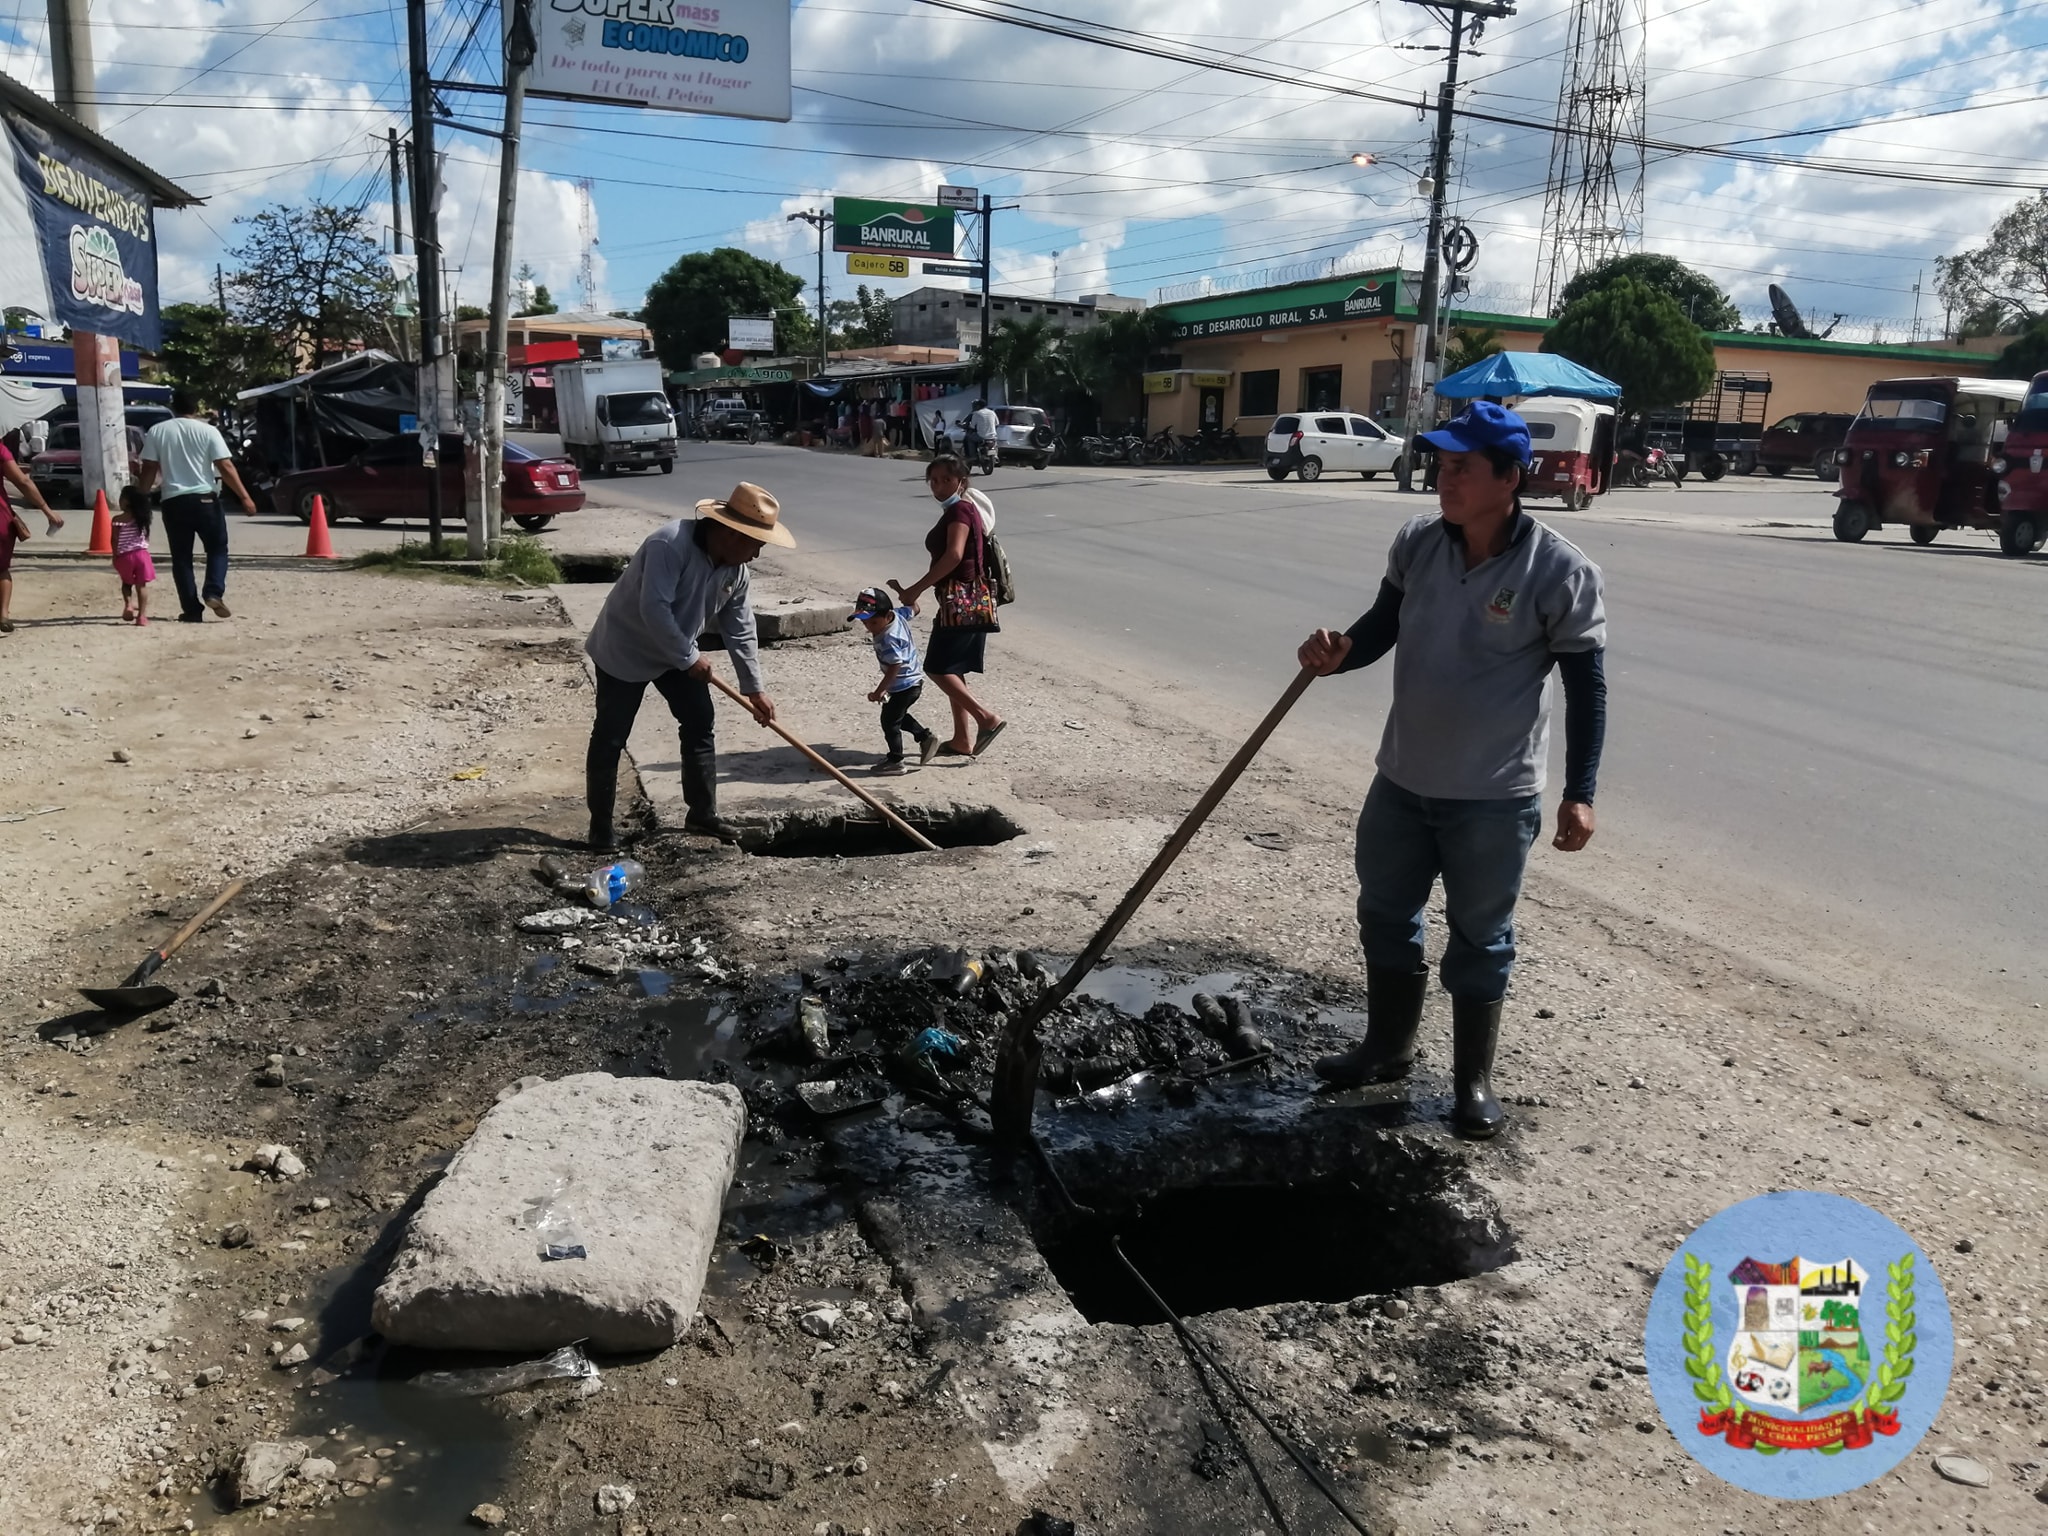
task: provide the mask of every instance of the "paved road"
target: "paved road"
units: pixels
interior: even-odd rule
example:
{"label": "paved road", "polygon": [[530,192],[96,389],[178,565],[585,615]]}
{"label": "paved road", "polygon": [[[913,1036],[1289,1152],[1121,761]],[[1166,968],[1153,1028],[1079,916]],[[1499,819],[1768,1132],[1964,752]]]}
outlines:
{"label": "paved road", "polygon": [[[2043,873],[2048,859],[2048,561],[2005,561],[1986,535],[1948,535],[1926,550],[1889,531],[1853,548],[1833,541],[1823,522],[1833,503],[1812,479],[1758,480],[1615,495],[1584,516],[1545,512],[1606,569],[1612,614],[1610,740],[1602,782],[1600,858],[1582,865],[1582,878],[1645,912],[1690,919],[1792,967],[1921,979],[2010,1005],[2045,1001]],[[990,485],[1033,626],[1052,625],[1127,664],[1213,692],[1242,712],[1262,710],[1292,670],[1292,647],[1313,623],[1347,624],[1371,597],[1391,534],[1423,501],[1353,479],[1272,485],[1260,472],[1175,472],[1004,469]],[[775,488],[810,552],[850,558],[873,579],[911,576],[930,511],[914,464],[766,449],[693,445],[675,477],[599,482],[599,498],[661,516],[747,477]],[[1286,736],[1356,758],[1362,786],[1385,707],[1385,676],[1368,674],[1314,690]]]}
{"label": "paved road", "polygon": [[[1812,479],[1756,480],[1612,495],[1584,516],[1544,512],[1604,566],[1610,592],[1612,717],[1595,852],[1575,862],[1546,854],[1546,867],[1647,913],[1688,921],[1749,951],[1871,991],[1893,980],[1930,981],[1991,1003],[2048,1003],[2041,883],[2048,853],[2048,561],[2005,561],[1985,535],[1950,535],[1926,550],[1889,531],[1855,547],[1836,544],[1824,527],[1831,501]],[[1247,715],[1261,712],[1291,673],[1293,646],[1313,623],[1347,624],[1371,597],[1392,531],[1424,501],[1354,479],[1272,485],[1260,472],[1004,469],[990,487],[1026,593],[1013,624],[1025,636],[1053,633]],[[690,445],[676,474],[593,481],[594,510],[561,520],[548,541],[566,548],[631,547],[644,527],[749,477],[777,491],[809,554],[843,560],[866,581],[913,576],[931,509],[915,464],[761,447]],[[1276,745],[1291,754],[1346,756],[1363,788],[1386,700],[1379,670],[1313,690]],[[297,524],[235,525],[238,548],[282,552],[303,546]],[[423,529],[335,530],[343,553]]]}

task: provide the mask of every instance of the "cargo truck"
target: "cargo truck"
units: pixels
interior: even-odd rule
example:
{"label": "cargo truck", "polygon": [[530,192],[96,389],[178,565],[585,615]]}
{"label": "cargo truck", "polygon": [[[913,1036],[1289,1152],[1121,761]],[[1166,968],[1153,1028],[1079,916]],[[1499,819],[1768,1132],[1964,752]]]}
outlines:
{"label": "cargo truck", "polygon": [[620,469],[659,467],[663,473],[672,473],[677,453],[677,430],[673,410],[664,390],[660,361],[646,360],[582,360],[559,363],[553,370],[560,433],[566,453],[586,475],[603,476]]}

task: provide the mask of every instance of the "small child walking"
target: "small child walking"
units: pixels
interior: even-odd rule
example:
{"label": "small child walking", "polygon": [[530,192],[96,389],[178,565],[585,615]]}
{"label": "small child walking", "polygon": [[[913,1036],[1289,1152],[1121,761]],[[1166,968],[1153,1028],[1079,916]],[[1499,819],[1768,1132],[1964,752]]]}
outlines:
{"label": "small child walking", "polygon": [[156,579],[149,544],[153,518],[149,493],[132,484],[122,488],[119,499],[120,510],[112,520],[114,546],[113,567],[121,583],[123,602],[122,621],[147,626],[147,586]]}
{"label": "small child walking", "polygon": [[871,636],[876,656],[882,668],[882,681],[866,697],[883,705],[880,718],[888,753],[878,772],[900,774],[909,771],[905,761],[904,736],[906,729],[919,746],[919,767],[929,763],[940,747],[940,738],[908,713],[922,693],[923,677],[917,648],[910,626],[912,609],[898,605],[882,588],[870,587],[859,592],[850,622],[861,622]]}

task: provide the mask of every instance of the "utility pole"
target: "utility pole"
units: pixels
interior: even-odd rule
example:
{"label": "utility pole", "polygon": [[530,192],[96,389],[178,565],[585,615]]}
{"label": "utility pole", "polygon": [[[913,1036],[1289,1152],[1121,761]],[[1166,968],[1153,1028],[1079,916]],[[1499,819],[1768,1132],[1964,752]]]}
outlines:
{"label": "utility pole", "polygon": [[[81,492],[88,505],[101,490],[113,501],[127,480],[126,424],[118,339],[73,329],[72,334],[76,406],[80,430]],[[59,108],[89,130],[98,131],[94,65],[87,0],[48,0],[54,95]]]}
{"label": "utility pole", "polygon": [[803,221],[814,226],[818,235],[818,372],[821,377],[828,364],[829,332],[825,284],[827,233],[832,221],[832,212],[828,208],[798,212],[788,215],[785,222]]}
{"label": "utility pole", "polygon": [[438,559],[443,541],[442,483],[439,464],[442,429],[443,365],[441,250],[438,239],[437,198],[438,183],[425,0],[407,0],[409,63],[411,77],[413,241],[417,265],[415,278],[420,336],[416,399],[416,416],[427,473],[426,486],[430,550]]}
{"label": "utility pole", "polygon": [[1427,370],[1439,354],[1436,320],[1440,302],[1441,254],[1459,61],[1467,34],[1476,43],[1486,20],[1514,15],[1513,0],[1405,0],[1433,12],[1451,30],[1446,73],[1439,89],[1431,174],[1433,181],[1422,286],[1412,331],[1405,431],[1410,446],[1402,458],[1401,490],[1413,489],[1416,434],[1425,429],[1434,409],[1433,381]]}
{"label": "utility pole", "polygon": [[980,341],[978,356],[980,395],[986,400],[990,379],[989,354],[992,302],[992,228],[993,197],[985,192],[981,200],[980,220],[981,268]]}
{"label": "utility pole", "polygon": [[[392,253],[395,257],[404,253],[404,219],[401,189],[401,156],[399,135],[394,127],[387,129],[386,141],[388,149],[390,193]],[[410,326],[401,318],[398,328],[401,352],[417,357],[410,345]],[[398,275],[394,262],[394,277]]]}
{"label": "utility pole", "polygon": [[[499,190],[493,262],[483,409],[482,501],[483,523],[481,544],[494,554],[502,535],[502,478],[510,293],[520,141],[527,75],[537,53],[529,0],[505,0],[512,12],[504,45],[504,80],[506,101],[501,142]],[[471,529],[471,553],[475,555],[479,530]]]}
{"label": "utility pole", "polygon": [[224,320],[227,314],[227,305],[225,296],[224,275],[222,265],[217,262],[215,278],[217,306],[221,312]]}

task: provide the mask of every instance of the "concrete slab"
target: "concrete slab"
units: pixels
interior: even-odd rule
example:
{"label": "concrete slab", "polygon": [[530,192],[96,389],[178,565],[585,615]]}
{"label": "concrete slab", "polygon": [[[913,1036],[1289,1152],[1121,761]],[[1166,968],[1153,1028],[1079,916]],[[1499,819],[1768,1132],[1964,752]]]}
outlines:
{"label": "concrete slab", "polygon": [[734,1086],[585,1073],[527,1087],[488,1112],[414,1217],[373,1306],[373,1327],[394,1342],[424,1347],[504,1351],[547,1350],[584,1339],[600,1353],[666,1348],[685,1333],[695,1313],[746,1121],[741,1095]]}

